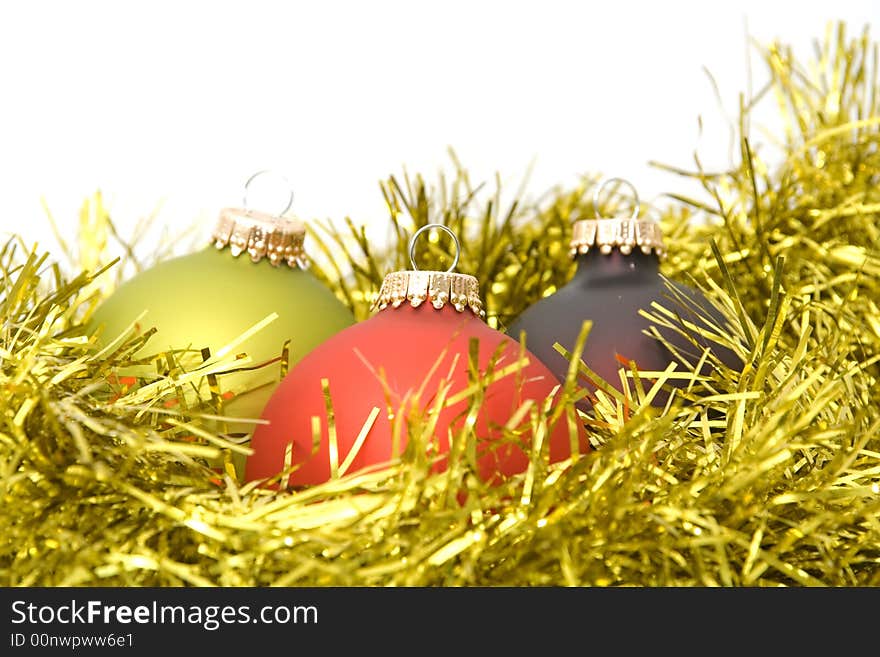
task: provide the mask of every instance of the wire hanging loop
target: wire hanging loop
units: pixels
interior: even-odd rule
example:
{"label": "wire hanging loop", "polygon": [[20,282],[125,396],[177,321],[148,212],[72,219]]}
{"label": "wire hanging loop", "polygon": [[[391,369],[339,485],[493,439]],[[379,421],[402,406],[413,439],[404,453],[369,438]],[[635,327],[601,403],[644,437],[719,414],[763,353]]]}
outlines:
{"label": "wire hanging loop", "polygon": [[451,266],[446,270],[446,274],[452,272],[457,266],[460,258],[461,248],[459,240],[453,231],[445,225],[437,223],[431,223],[423,226],[415,232],[410,240],[409,247],[409,255],[411,264],[415,272],[419,270],[415,260],[415,247],[417,239],[421,234],[430,230],[436,228],[445,232],[450,236],[453,241],[455,248],[455,254]]}
{"label": "wire hanging loop", "polygon": [[593,194],[593,206],[596,219],[600,219],[599,208],[599,198],[602,190],[610,184],[614,182],[625,185],[632,191],[633,201],[633,210],[630,219],[634,220],[638,218],[640,210],[640,201],[638,192],[633,184],[629,181],[625,179],[617,177],[610,177],[600,181],[595,188]]}
{"label": "wire hanging loop", "polygon": [[294,198],[294,194],[292,185],[286,177],[278,173],[268,169],[264,169],[256,172],[250,176],[244,184],[243,204],[244,210],[249,210],[248,202],[249,190],[250,186],[258,177],[269,174],[273,174],[282,181],[286,185],[288,192],[287,202],[281,211],[277,213],[277,216],[283,216],[292,206]]}

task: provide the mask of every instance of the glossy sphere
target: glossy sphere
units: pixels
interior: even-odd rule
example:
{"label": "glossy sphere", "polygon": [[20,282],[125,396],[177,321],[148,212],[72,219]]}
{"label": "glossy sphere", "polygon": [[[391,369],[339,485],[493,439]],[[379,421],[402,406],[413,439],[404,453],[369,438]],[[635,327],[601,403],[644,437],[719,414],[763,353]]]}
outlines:
{"label": "glossy sphere", "polygon": [[[501,367],[516,361],[521,346],[468,311],[460,313],[448,305],[438,310],[427,303],[413,309],[409,304],[382,310],[369,319],[344,330],[315,349],[288,373],[266,406],[263,417],[271,423],[256,428],[251,444],[254,454],[247,460],[246,479],[253,480],[274,476],[284,468],[285,449],[292,442],[292,464],[301,466],[288,479],[291,486],[321,483],[330,477],[328,425],[321,379],[328,379],[338,439],[338,462],[343,463],[374,406],[381,410],[348,472],[392,459],[392,439],[385,388],[376,373],[384,372],[391,395],[390,409],[398,411],[402,400],[425,384],[419,407],[428,409],[441,381],[453,367],[451,395],[467,387],[469,339],[479,338],[479,365],[483,372],[495,349],[503,344]],[[477,437],[492,437],[499,433],[492,427],[504,425],[525,399],[544,400],[559,382],[542,362],[529,355],[531,361],[521,372],[521,388],[515,373],[490,384],[476,424]],[[480,474],[487,482],[525,470],[529,459],[520,446],[483,441],[478,448]],[[435,431],[442,454],[449,450],[447,428],[461,426],[467,399],[441,411]],[[564,416],[553,428],[549,437],[551,460],[561,460],[570,456],[570,435]],[[321,419],[321,444],[316,454],[312,457],[312,415]],[[583,429],[577,422],[581,454],[590,448]]]}

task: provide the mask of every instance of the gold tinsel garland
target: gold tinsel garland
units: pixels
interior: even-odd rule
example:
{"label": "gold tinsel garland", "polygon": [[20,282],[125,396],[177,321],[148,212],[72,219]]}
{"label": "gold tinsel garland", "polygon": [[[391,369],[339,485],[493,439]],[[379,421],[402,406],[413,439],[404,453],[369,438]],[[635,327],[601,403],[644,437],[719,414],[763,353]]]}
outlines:
{"label": "gold tinsel garland", "polygon": [[[761,50],[785,126],[782,164],[771,166],[761,160],[745,129],[750,108],[742,110],[742,164],[725,173],[682,172],[703,182],[710,201],[678,197],[660,212],[670,253],[663,270],[670,278],[690,278],[724,313],[730,323],[716,339],[737,351],[746,363],[740,373],[719,366],[711,379],[691,378],[687,404],[653,409],[648,384],[634,376],[628,393],[603,392],[586,420],[598,450],[578,461],[548,466],[542,445],[535,444],[529,471],[496,488],[485,488],[465,455],[451,458],[447,472],[435,475],[424,458],[426,417],[407,417],[411,448],[392,468],[354,474],[297,493],[275,493],[217,476],[205,460],[238,447],[211,433],[211,398],[196,406],[181,389],[226,363],[208,361],[202,371],[171,370],[166,379],[108,402],[101,392],[117,367],[130,362],[132,339],[101,352],[81,329],[108,275],[96,251],[80,250],[84,272],[69,279],[58,266],[10,241],[0,255],[0,585],[589,585],[683,586],[872,585],[880,583],[880,235],[880,97],[876,75],[876,47],[865,34],[850,41],[840,26],[826,36],[809,71],[778,43]],[[481,205],[461,165],[432,191],[421,176],[382,183],[398,240],[386,251],[374,253],[363,229],[349,221],[345,232],[327,223],[312,231],[313,249],[325,257],[318,273],[363,319],[385,273],[407,265],[406,239],[418,225],[441,220],[464,238],[460,270],[478,276],[490,324],[503,329],[524,307],[566,282],[573,271],[565,251],[572,218],[593,211],[587,198],[596,178],[587,175],[575,190],[557,189],[542,204],[501,207],[500,196]],[[524,408],[523,416],[535,436],[557,408]],[[693,332],[678,322],[672,295],[666,305],[645,310],[657,320]],[[470,391],[473,408],[486,381],[473,380]],[[165,403],[173,397],[190,403],[172,412]],[[427,243],[439,260],[446,256],[439,243]],[[578,394],[569,380],[565,397]]]}

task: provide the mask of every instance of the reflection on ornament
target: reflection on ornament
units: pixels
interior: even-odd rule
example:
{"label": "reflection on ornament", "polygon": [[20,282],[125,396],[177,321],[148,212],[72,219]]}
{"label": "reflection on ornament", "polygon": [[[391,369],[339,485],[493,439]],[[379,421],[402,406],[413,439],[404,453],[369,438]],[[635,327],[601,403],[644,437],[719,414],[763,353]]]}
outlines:
{"label": "reflection on ornament", "polygon": [[[218,375],[218,385],[225,401],[224,415],[232,419],[257,419],[280,378],[279,358],[289,340],[289,361],[293,364],[328,337],[355,322],[351,311],[309,271],[304,247],[305,226],[298,220],[281,217],[291,205],[275,216],[248,209],[246,193],[243,208],[223,208],[212,235],[213,244],[193,253],[167,260],[128,279],[96,309],[88,325],[91,331],[100,330],[100,344],[108,344],[135,322],[138,334],[155,327],[156,331],[132,357],[149,364],[129,367],[117,374],[142,381],[156,379],[158,367],[168,367],[164,360],[154,364],[149,362],[169,350],[189,350],[174,357],[192,365],[200,363],[205,347],[213,354],[274,313],[278,316],[234,348],[249,357],[248,368],[275,361],[270,365]],[[228,423],[229,433],[247,433],[253,430],[253,422]]]}
{"label": "reflection on ornament", "polygon": [[[450,396],[468,387],[468,356],[471,340],[478,340],[480,372],[484,373],[494,353],[501,353],[497,368],[517,363],[522,345],[482,321],[483,311],[477,278],[452,272],[459,255],[451,268],[445,272],[419,270],[413,261],[413,269],[387,274],[370,318],[344,330],[323,343],[291,369],[267,404],[262,418],[269,421],[256,427],[246,468],[246,480],[269,479],[295,465],[295,469],[285,483],[292,486],[321,483],[332,476],[387,462],[395,456],[392,414],[401,419],[429,410],[445,381],[450,384]],[[474,427],[477,438],[483,439],[478,447],[478,466],[481,477],[488,482],[526,470],[529,435],[519,445],[495,440],[503,427],[526,400],[542,402],[553,394],[560,381],[536,358],[527,351],[528,363],[521,370],[489,383]],[[434,431],[438,454],[449,453],[449,435],[462,427],[467,398],[439,410]],[[571,456],[571,435],[564,415],[554,425],[549,436],[550,460],[557,461]],[[580,422],[574,422],[580,452],[588,451],[589,445]],[[434,227],[453,233],[441,224],[429,224],[415,233],[410,243],[411,260],[417,235]],[[313,454],[313,417],[318,424],[319,442]],[[332,442],[326,391],[332,404]],[[400,450],[405,447],[407,424],[403,422]]]}
{"label": "reflection on ornament", "polygon": [[[589,319],[593,323],[580,359],[610,385],[622,390],[619,370],[633,361],[641,372],[662,371],[677,358],[659,341],[646,333],[652,325],[639,311],[650,311],[654,302],[670,308],[684,319],[700,326],[705,326],[693,308],[671,307],[666,283],[660,275],[660,260],[666,252],[659,226],[656,222],[639,218],[638,195],[633,187],[635,200],[632,215],[627,218],[601,218],[578,220],[573,227],[570,253],[577,263],[576,271],[571,280],[557,291],[526,309],[509,327],[508,334],[517,339],[524,330],[527,345],[557,376],[564,377],[570,363],[553,346],[557,342],[568,351],[572,351],[584,321]],[[709,347],[728,368],[742,367],[738,357],[728,349],[696,334],[697,347],[675,331],[656,326],[659,333],[678,351],[692,362],[698,362],[703,348]],[[673,287],[722,328],[726,321],[697,289],[675,282]],[[599,193],[609,182],[618,181],[631,186],[628,182],[617,178],[609,178],[595,188],[593,203],[598,210]],[[661,390],[653,402],[658,405],[666,403],[668,393]],[[670,386],[681,385],[681,379],[668,379]],[[590,407],[590,401],[584,400],[579,407],[584,410]],[[587,389],[596,390],[593,385],[586,381]]]}

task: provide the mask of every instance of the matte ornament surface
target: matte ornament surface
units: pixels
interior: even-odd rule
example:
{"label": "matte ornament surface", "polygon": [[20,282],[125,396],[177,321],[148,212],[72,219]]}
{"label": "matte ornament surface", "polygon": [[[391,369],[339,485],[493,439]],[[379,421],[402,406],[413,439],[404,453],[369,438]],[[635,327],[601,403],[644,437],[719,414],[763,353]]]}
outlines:
{"label": "matte ornament surface", "polygon": [[[294,363],[325,339],[354,323],[353,314],[309,271],[288,267],[274,267],[267,259],[254,263],[246,256],[234,257],[229,249],[219,250],[210,246],[198,252],[169,260],[138,274],[121,285],[96,311],[91,321],[92,330],[103,325],[102,339],[105,343],[113,339],[146,311],[136,328],[140,333],[155,326],[158,330],[134,357],[143,358],[172,349],[192,349],[196,352],[207,346],[213,353],[274,312],[279,316],[246,340],[236,350],[250,356],[250,366],[279,358],[286,340],[290,340],[290,362]],[[244,371],[218,376],[218,383],[228,402],[225,411],[231,417],[256,419],[279,379],[280,367],[266,367],[253,371]],[[145,367],[132,373],[142,376],[156,376],[156,368]],[[252,423],[243,430],[252,430]]]}
{"label": "matte ornament surface", "polygon": [[[621,388],[618,370],[626,365],[622,361],[634,361],[640,371],[663,371],[675,358],[660,341],[644,333],[652,324],[639,313],[639,309],[651,310],[652,301],[671,308],[665,283],[659,274],[659,262],[656,255],[633,251],[628,256],[615,248],[607,255],[595,250],[577,257],[578,268],[571,281],[554,294],[539,301],[525,311],[509,327],[508,334],[518,340],[521,331],[526,331],[526,345],[558,376],[564,376],[570,363],[553,348],[556,341],[569,351],[573,349],[584,319],[593,323],[582,354],[583,362],[615,388]],[[657,328],[663,336],[694,363],[700,358],[701,351],[676,332]],[[728,366],[737,368],[741,365],[735,354],[717,344],[696,336],[701,346],[710,348]],[[703,308],[721,327],[725,321],[712,306],[702,299]],[[700,301],[702,295],[695,289],[676,283],[677,288],[690,298]],[[696,313],[675,308],[687,320],[702,325]],[[662,405],[669,396],[662,390],[654,403]],[[580,406],[585,409],[590,405],[586,400]],[[668,384],[675,385],[676,379],[669,379]]]}
{"label": "matte ornament surface", "polygon": [[[438,310],[430,303],[401,303],[397,308],[391,307],[343,331],[316,348],[288,373],[266,406],[263,417],[271,423],[256,427],[251,445],[255,453],[247,460],[246,479],[255,480],[274,476],[291,465],[299,466],[287,483],[294,486],[325,482],[331,475],[331,459],[327,415],[322,379],[328,379],[338,443],[336,461],[343,462],[368,419],[380,409],[348,472],[392,459],[392,437],[385,389],[378,373],[383,372],[391,392],[390,407],[397,411],[402,400],[426,383],[419,407],[428,408],[441,380],[452,370],[450,394],[466,388],[469,339],[479,338],[479,365],[484,370],[495,348],[504,344],[504,356],[499,366],[516,362],[521,345],[488,326],[470,310],[459,312],[450,303]],[[504,425],[525,399],[544,400],[559,382],[545,365],[529,354],[530,362],[519,375],[509,375],[489,385],[476,425],[477,436],[494,436],[493,425]],[[521,472],[528,466],[528,458],[520,447],[507,443],[502,446],[495,444],[478,458],[481,476],[486,480]],[[466,400],[441,411],[434,435],[439,437],[441,453],[449,450],[447,428],[460,426]],[[562,417],[549,436],[551,460],[560,460],[570,456],[570,438],[566,419]],[[312,416],[320,419],[321,440],[317,453],[312,456]],[[582,427],[577,422],[582,453],[590,447]],[[441,362],[427,379],[437,359]]]}

